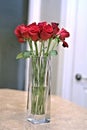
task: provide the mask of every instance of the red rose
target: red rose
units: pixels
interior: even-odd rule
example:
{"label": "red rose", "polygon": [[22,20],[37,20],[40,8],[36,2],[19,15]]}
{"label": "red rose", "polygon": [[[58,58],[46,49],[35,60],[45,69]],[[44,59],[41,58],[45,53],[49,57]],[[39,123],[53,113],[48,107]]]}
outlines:
{"label": "red rose", "polygon": [[24,42],[25,40],[23,39],[28,37],[29,39],[29,36],[27,32],[27,28],[24,24],[20,24],[22,25],[17,26],[14,32],[17,37],[19,42]]}
{"label": "red rose", "polygon": [[44,27],[45,26],[47,25],[47,22],[39,22],[38,25],[40,29],[41,32]]}
{"label": "red rose", "polygon": [[35,24],[37,23],[32,23],[34,24],[29,24],[31,25],[27,26],[28,32],[30,36],[30,38],[34,41],[40,40],[39,39],[39,34],[40,30],[38,25]]}
{"label": "red rose", "polygon": [[53,23],[52,21],[51,25],[52,23],[53,31],[53,36],[54,36],[58,33],[60,29],[58,27],[59,24],[57,23]]}
{"label": "red rose", "polygon": [[69,32],[63,28],[56,34],[58,34],[60,39],[63,40],[65,40],[65,38],[70,36]]}
{"label": "red rose", "polygon": [[47,39],[51,38],[51,37],[53,33],[53,29],[51,25],[49,24],[47,25],[45,25],[42,30],[40,34],[40,38],[43,40],[47,40]]}
{"label": "red rose", "polygon": [[22,43],[26,42],[24,40],[24,38],[19,37],[18,40],[18,42]]}

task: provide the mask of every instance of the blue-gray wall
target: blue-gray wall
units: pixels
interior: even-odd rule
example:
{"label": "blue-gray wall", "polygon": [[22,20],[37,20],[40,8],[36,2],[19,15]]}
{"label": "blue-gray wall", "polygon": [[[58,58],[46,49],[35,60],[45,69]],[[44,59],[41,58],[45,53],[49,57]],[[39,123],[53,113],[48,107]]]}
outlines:
{"label": "blue-gray wall", "polygon": [[17,53],[18,53],[25,48],[22,44],[22,47],[18,42],[15,35],[14,34],[14,30],[17,25],[22,23],[26,23],[27,21],[27,0],[7,0],[9,1],[4,0],[0,0],[0,88],[7,88],[22,89],[24,88],[25,76],[24,78],[25,71],[24,66],[25,68],[25,62],[26,61],[22,60],[17,61],[16,58]]}

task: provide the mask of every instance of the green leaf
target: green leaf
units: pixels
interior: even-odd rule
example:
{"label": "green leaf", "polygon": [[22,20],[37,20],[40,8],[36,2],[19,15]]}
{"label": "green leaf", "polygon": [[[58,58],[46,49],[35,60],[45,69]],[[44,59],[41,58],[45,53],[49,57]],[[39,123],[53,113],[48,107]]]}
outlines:
{"label": "green leaf", "polygon": [[16,58],[16,59],[27,58],[28,58],[32,55],[32,51],[26,51],[19,53]]}
{"label": "green leaf", "polygon": [[56,37],[55,40],[58,44],[60,41],[61,41],[59,37]]}
{"label": "green leaf", "polygon": [[27,51],[23,52],[23,58],[28,58],[32,55],[32,51]]}
{"label": "green leaf", "polygon": [[16,58],[16,59],[20,59],[23,58],[23,52],[22,52],[18,54]]}
{"label": "green leaf", "polygon": [[52,56],[54,56],[58,54],[57,50],[51,50],[49,54]]}

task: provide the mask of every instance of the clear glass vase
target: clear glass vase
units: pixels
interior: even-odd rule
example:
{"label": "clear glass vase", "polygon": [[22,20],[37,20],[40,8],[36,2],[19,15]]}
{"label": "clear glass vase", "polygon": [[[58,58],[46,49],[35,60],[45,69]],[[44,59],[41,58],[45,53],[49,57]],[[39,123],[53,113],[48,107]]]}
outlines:
{"label": "clear glass vase", "polygon": [[28,117],[28,121],[32,122],[33,124],[42,123],[46,123],[50,122],[50,94],[51,78],[50,80],[51,76],[51,72],[50,57],[32,57],[31,59],[30,57],[30,62],[29,67],[30,65],[29,74],[29,81],[28,98],[27,103]]}

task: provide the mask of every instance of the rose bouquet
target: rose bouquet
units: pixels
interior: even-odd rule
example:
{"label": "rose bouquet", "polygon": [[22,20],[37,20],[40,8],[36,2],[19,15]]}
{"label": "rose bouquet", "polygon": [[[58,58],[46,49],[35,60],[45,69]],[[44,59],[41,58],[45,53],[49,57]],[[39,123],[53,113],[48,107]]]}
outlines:
{"label": "rose bouquet", "polygon": [[[29,45],[29,49],[25,50],[26,51],[21,52],[17,55],[16,59],[26,58],[30,58],[32,62],[33,63],[29,66],[33,67],[30,69],[31,73],[30,77],[31,81],[29,81],[29,91],[33,94],[29,95],[32,96],[28,99],[32,101],[30,101],[29,102],[30,105],[29,108],[31,114],[29,119],[28,117],[28,120],[34,123],[34,122],[38,122],[40,119],[40,122],[49,122],[49,110],[50,102],[49,104],[50,86],[50,68],[49,57],[52,56],[57,55],[57,47],[59,43],[62,44],[63,47],[68,47],[68,43],[65,40],[65,38],[69,37],[70,33],[63,28],[61,29],[57,26],[60,24],[56,23],[52,23],[50,24],[46,22],[41,22],[37,24],[34,21],[34,23],[27,25],[22,24],[17,26],[15,30],[15,35],[17,36],[19,43],[23,44],[27,44]],[[46,115],[43,120],[41,117],[37,118],[39,116],[36,116],[34,119],[34,115],[44,115],[45,113]],[[31,105],[30,103],[31,102]]]}
{"label": "rose bouquet", "polygon": [[27,58],[33,56],[33,57],[36,56],[43,56],[56,55],[57,53],[57,49],[56,51],[58,44],[62,42],[62,46],[64,47],[68,47],[68,43],[65,40],[65,38],[69,37],[70,33],[63,28],[61,29],[57,26],[60,24],[56,23],[53,23],[49,24],[46,22],[41,22],[37,24],[36,23],[35,21],[34,23],[27,25],[22,24],[17,26],[15,30],[15,35],[17,36],[18,40],[21,44],[24,43],[28,43],[29,45],[29,50],[27,50],[18,54],[16,58],[18,59],[23,58]]}

